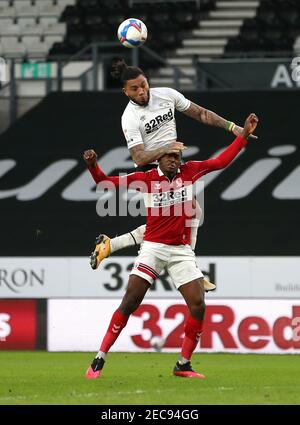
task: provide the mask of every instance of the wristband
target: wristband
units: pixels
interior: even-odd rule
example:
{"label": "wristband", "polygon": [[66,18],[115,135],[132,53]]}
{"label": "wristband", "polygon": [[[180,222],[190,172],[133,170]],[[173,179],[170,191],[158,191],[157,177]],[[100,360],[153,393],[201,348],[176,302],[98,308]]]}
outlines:
{"label": "wristband", "polygon": [[232,132],[234,131],[235,127],[235,123],[228,121],[226,123],[226,130]]}

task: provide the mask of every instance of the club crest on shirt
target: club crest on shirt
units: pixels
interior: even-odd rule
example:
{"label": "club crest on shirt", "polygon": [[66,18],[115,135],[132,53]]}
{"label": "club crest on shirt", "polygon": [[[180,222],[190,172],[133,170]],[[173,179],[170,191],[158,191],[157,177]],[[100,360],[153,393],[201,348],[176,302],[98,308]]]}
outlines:
{"label": "club crest on shirt", "polygon": [[183,184],[182,180],[180,177],[176,179],[175,182],[175,183],[177,187],[181,187]]}

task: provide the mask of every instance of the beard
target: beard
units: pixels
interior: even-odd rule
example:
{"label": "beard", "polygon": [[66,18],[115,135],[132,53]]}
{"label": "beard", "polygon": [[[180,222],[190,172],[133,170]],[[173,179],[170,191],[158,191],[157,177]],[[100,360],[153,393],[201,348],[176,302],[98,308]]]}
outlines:
{"label": "beard", "polygon": [[149,104],[150,96],[150,91],[148,90],[145,96],[146,99],[143,101],[138,100],[140,99],[135,99],[131,97],[130,98],[131,101],[139,105],[140,106],[147,106]]}

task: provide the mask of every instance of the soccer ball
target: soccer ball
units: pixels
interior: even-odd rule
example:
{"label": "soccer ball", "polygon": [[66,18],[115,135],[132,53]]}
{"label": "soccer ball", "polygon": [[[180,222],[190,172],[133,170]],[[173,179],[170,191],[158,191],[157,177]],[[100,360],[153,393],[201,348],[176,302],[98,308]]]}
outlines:
{"label": "soccer ball", "polygon": [[141,20],[134,18],[129,18],[121,23],[119,27],[117,32],[118,38],[122,45],[128,48],[132,48],[141,46],[145,42],[147,38],[147,28],[145,24]]}
{"label": "soccer ball", "polygon": [[153,336],[150,340],[150,344],[152,348],[153,348],[157,351],[161,351],[165,343],[165,339],[163,337],[159,336]]}

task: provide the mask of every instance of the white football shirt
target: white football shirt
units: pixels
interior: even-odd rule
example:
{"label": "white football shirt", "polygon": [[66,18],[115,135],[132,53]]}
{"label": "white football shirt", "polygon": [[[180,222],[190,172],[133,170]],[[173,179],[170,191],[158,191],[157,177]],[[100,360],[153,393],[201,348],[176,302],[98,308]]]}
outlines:
{"label": "white football shirt", "polygon": [[180,93],[172,88],[150,88],[150,98],[147,106],[140,106],[130,100],[125,109],[121,120],[123,132],[129,149],[140,144],[144,144],[145,150],[153,150],[164,146],[172,141],[176,141],[177,137],[175,114],[175,109],[182,112],[189,108],[191,102]]}

